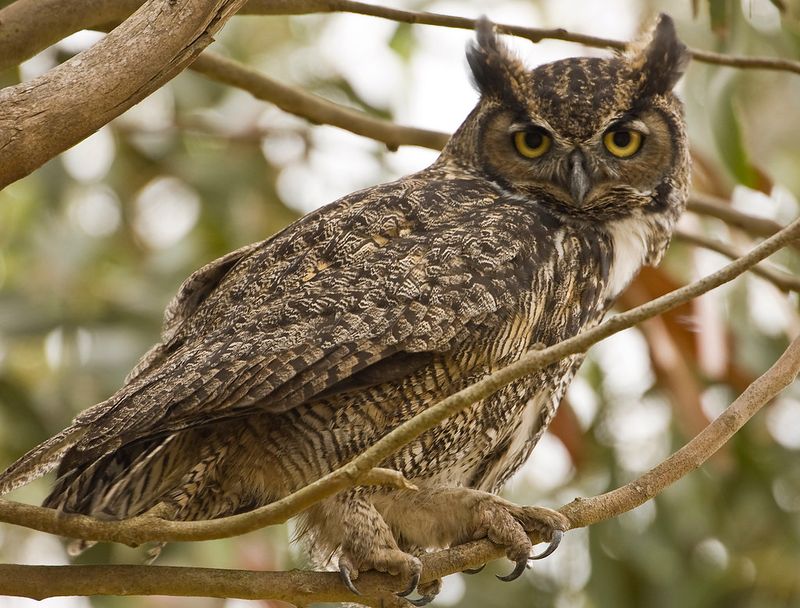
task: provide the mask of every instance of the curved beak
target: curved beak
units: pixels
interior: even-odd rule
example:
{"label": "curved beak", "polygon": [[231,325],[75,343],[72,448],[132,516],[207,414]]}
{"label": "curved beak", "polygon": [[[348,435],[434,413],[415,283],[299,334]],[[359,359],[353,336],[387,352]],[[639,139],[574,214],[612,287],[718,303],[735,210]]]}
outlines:
{"label": "curved beak", "polygon": [[586,160],[582,151],[576,149],[570,155],[568,160],[569,178],[568,176],[570,194],[578,206],[582,205],[585,196],[591,187],[591,182],[586,167]]}

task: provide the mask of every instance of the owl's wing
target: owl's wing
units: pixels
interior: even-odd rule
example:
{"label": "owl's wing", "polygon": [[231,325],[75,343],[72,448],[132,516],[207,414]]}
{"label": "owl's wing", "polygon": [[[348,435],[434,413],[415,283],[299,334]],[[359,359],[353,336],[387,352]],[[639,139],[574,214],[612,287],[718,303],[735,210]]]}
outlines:
{"label": "owl's wing", "polygon": [[402,377],[430,360],[430,353],[450,350],[477,331],[485,317],[508,305],[509,294],[518,293],[518,265],[512,262],[518,251],[485,224],[492,219],[482,212],[446,214],[420,226],[404,216],[405,224],[378,210],[355,207],[344,212],[334,207],[298,224],[273,239],[235,252],[200,270],[187,281],[168,310],[164,344],[154,357],[111,399],[79,415],[75,424],[92,426],[67,457],[81,459],[139,438],[203,424],[255,410],[285,411],[317,395],[328,394]]}

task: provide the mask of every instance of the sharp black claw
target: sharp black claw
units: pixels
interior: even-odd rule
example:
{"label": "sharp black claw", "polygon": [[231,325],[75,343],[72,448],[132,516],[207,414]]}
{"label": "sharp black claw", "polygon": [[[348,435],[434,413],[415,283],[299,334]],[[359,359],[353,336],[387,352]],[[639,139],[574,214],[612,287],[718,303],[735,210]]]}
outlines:
{"label": "sharp black claw", "polygon": [[537,560],[542,559],[552,554],[558,547],[563,537],[563,531],[559,530],[554,530],[550,543],[546,549],[542,553],[531,556],[529,559],[533,560]]}
{"label": "sharp black claw", "polygon": [[417,587],[419,583],[420,579],[420,573],[415,573],[412,577],[409,586],[405,590],[401,592],[397,592],[396,595],[400,597],[405,597],[411,594]]}
{"label": "sharp black claw", "polygon": [[357,595],[361,595],[360,591],[356,588],[352,581],[350,577],[350,570],[345,566],[340,566],[339,574],[341,579],[343,583],[353,594]]}
{"label": "sharp black claw", "polygon": [[485,568],[485,564],[477,568],[471,569],[466,569],[462,571],[463,573],[467,574],[472,575],[476,574],[480,572]]}
{"label": "sharp black claw", "polygon": [[516,562],[516,565],[513,571],[509,574],[505,576],[495,575],[500,580],[506,582],[510,582],[520,577],[525,570],[528,565],[528,558],[524,558]]}
{"label": "sharp black claw", "polygon": [[415,606],[420,607],[425,606],[434,600],[435,595],[426,595],[417,599],[411,600],[407,599],[406,601]]}

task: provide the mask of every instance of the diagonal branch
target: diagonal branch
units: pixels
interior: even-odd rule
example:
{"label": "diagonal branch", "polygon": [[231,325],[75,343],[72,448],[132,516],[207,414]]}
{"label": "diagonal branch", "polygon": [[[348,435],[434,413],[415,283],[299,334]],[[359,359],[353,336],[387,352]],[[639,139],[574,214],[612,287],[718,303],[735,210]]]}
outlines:
{"label": "diagonal branch", "polygon": [[[246,0],[149,0],[127,20],[92,47],[33,80],[3,89],[0,95],[0,188],[28,174],[51,158],[80,141],[157,89],[180,72],[211,42],[213,35]],[[2,23],[4,32],[14,32],[14,28]]]}
{"label": "diagonal branch", "polygon": [[472,385],[448,397],[394,429],[349,463],[285,498],[250,512],[208,521],[178,522],[143,516],[120,521],[106,521],[80,515],[68,515],[49,509],[0,500],[0,521],[75,538],[103,541],[114,541],[134,545],[150,541],[166,541],[207,540],[234,536],[285,521],[313,504],[333,495],[357,480],[403,446],[459,411],[492,394],[504,386],[566,357],[581,353],[597,342],[611,335],[671,309],[735,278],[800,235],[800,218],[727,266],[706,277],[626,312],[613,316],[597,326],[550,347],[530,351],[517,361],[489,375]]}
{"label": "diagonal branch", "polygon": [[[257,599],[277,599],[296,603],[354,601],[372,606],[393,606],[396,599],[387,591],[398,587],[396,578],[374,572],[366,572],[359,576],[359,586],[366,597],[355,598],[345,590],[336,574],[327,572],[252,572],[236,570],[142,566],[42,566],[0,565],[0,594],[37,599],[56,596],[87,595],[170,595]],[[735,434],[755,413],[795,379],[800,369],[800,338],[796,338],[769,370],[756,380],[716,419],[687,444],[661,463],[635,480],[616,490],[590,498],[578,498],[559,510],[569,518],[572,528],[584,527],[615,517],[636,507],[657,495],[671,484],[697,468]],[[421,581],[425,582],[480,565],[504,555],[503,549],[484,539],[423,556],[423,571]]]}
{"label": "diagonal branch", "polygon": [[402,145],[415,145],[436,149],[442,149],[450,136],[445,133],[398,125],[388,121],[372,117],[363,112],[348,108],[297,88],[283,84],[239,63],[206,50],[191,66],[192,69],[220,82],[246,90],[258,99],[272,103],[285,111],[319,124],[329,124],[384,143],[393,150]]}
{"label": "diagonal branch", "polygon": [[[761,263],[752,267],[750,271],[771,283],[780,290],[786,292],[800,292],[800,278],[794,275],[769,265]],[[677,239],[696,246],[716,252],[731,259],[736,259],[742,254],[734,248],[720,241],[698,234],[687,232],[679,229],[674,232],[673,237]]]}

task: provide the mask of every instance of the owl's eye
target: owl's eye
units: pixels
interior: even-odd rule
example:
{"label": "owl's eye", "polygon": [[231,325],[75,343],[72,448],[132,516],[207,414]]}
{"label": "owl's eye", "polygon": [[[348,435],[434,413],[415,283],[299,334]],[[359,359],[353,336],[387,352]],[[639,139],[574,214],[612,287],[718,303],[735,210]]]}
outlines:
{"label": "owl's eye", "polygon": [[641,133],[628,129],[621,129],[609,131],[603,136],[603,142],[607,150],[613,155],[619,158],[628,158],[637,152],[641,147],[643,140]]}
{"label": "owl's eye", "polygon": [[519,154],[527,158],[536,158],[540,157],[547,152],[550,147],[552,141],[549,135],[544,131],[540,129],[531,129],[533,130],[519,131],[513,134],[513,141],[516,149]]}

